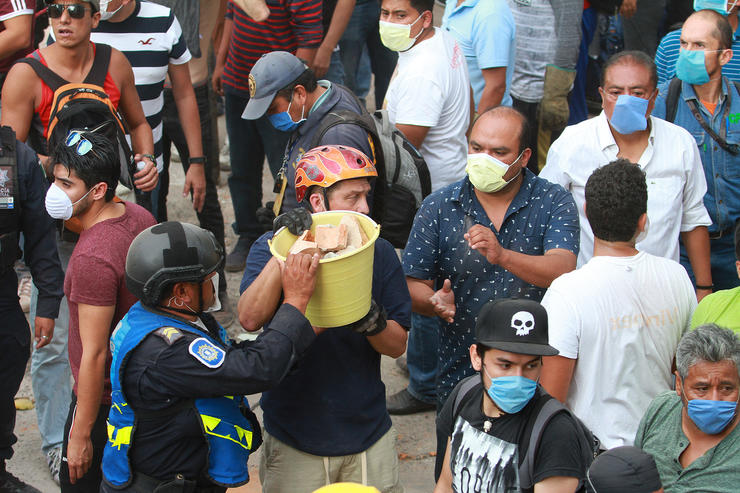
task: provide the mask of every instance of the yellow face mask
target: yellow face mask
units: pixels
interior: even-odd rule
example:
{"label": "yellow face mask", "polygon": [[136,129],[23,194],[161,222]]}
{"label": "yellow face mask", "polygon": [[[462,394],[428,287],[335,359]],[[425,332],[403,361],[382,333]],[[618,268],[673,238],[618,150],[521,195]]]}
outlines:
{"label": "yellow face mask", "polygon": [[379,31],[382,43],[390,50],[400,52],[410,49],[423,30],[413,38],[410,35],[411,28],[422,16],[420,15],[415,21],[410,24],[399,24],[383,21],[379,21]]}
{"label": "yellow face mask", "polygon": [[477,190],[487,193],[492,193],[502,189],[517,177],[519,173],[509,180],[504,180],[504,176],[510,167],[518,162],[524,151],[509,165],[485,153],[480,153],[468,154],[467,160],[466,171],[471,182]]}

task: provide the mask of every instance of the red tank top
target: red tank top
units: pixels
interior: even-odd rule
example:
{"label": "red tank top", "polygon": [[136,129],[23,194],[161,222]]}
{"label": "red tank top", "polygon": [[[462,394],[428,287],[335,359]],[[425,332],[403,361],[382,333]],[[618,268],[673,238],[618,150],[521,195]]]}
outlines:
{"label": "red tank top", "polygon": [[[47,132],[54,92],[50,87],[41,80],[42,86],[42,96],[41,101],[35,109],[36,114],[38,115],[43,126],[43,133],[44,137],[48,137]],[[120,91],[114,82],[109,70],[104,81],[103,90],[108,96],[115,107],[118,108],[120,97]],[[33,57],[37,54],[36,58],[43,64],[48,67],[47,63],[38,49],[28,56]],[[95,45],[93,42],[93,56],[95,52]]]}

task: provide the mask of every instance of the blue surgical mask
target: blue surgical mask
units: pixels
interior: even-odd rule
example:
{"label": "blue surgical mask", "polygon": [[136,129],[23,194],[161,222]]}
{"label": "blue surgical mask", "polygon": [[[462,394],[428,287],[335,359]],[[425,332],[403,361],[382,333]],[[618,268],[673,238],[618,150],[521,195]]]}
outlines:
{"label": "blue surgical mask", "polygon": [[714,10],[721,14],[726,16],[729,12],[734,6],[736,2],[733,3],[731,8],[727,10],[727,2],[724,0],[694,0],[693,6],[695,11],[701,10],[708,9]]}
{"label": "blue surgical mask", "polygon": [[612,115],[609,121],[614,130],[623,135],[627,135],[639,131],[645,130],[647,126],[646,114],[649,102],[650,100],[634,96],[624,94],[618,96]]}
{"label": "blue surgical mask", "polygon": [[302,107],[301,117],[298,122],[293,121],[289,113],[292,102],[292,96],[288,108],[286,111],[269,115],[268,118],[271,124],[278,130],[285,132],[292,132],[307,119],[304,118],[305,104],[303,108]]}
{"label": "blue surgical mask", "polygon": [[706,69],[705,60],[705,50],[687,50],[681,49],[676,64],[676,76],[683,81],[693,85],[701,85],[710,81],[710,77]]}
{"label": "blue surgical mask", "polygon": [[530,402],[534,395],[537,387],[537,382],[522,376],[509,376],[494,378],[490,377],[484,367],[483,370],[487,377],[491,380],[491,384],[487,391],[489,396],[500,410],[508,414],[513,414],[518,412],[522,409]]}
{"label": "blue surgical mask", "polygon": [[705,433],[711,435],[715,435],[721,433],[731,422],[735,416],[737,407],[737,401],[722,401],[695,399],[689,400],[688,399],[687,412],[689,417],[700,430]]}

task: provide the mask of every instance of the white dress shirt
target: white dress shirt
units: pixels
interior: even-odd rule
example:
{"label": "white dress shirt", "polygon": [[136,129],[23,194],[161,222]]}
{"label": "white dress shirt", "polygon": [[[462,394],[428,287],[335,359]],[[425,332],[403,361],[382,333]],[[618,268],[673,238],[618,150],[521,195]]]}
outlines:
{"label": "white dress shirt", "polygon": [[[650,116],[650,132],[648,145],[637,163],[646,174],[648,193],[647,211],[649,223],[646,237],[637,244],[637,250],[679,261],[679,235],[701,226],[711,226],[711,219],[703,204],[703,200],[707,187],[699,153],[694,137],[684,129],[666,121]],[[561,185],[571,192],[579,211],[581,233],[580,248],[577,266],[583,266],[593,255],[593,233],[585,214],[585,184],[595,169],[617,159],[619,149],[612,134],[604,111],[598,116],[566,128],[549,149],[546,165],[538,176]]]}

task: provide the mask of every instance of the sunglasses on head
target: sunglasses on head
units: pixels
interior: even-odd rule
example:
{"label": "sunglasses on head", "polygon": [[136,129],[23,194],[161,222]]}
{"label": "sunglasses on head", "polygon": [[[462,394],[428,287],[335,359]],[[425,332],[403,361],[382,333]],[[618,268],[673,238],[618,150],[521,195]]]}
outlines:
{"label": "sunglasses on head", "polygon": [[91,142],[86,139],[82,136],[82,132],[73,130],[71,131],[66,139],[65,143],[67,147],[71,147],[76,145],[76,149],[77,154],[81,156],[86,154],[91,151],[93,146]]}
{"label": "sunglasses on head", "polygon": [[84,17],[86,11],[90,9],[85,4],[58,4],[54,3],[47,6],[47,12],[49,17],[54,19],[62,17],[64,11],[67,10],[71,18],[80,19]]}

